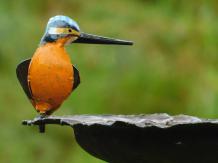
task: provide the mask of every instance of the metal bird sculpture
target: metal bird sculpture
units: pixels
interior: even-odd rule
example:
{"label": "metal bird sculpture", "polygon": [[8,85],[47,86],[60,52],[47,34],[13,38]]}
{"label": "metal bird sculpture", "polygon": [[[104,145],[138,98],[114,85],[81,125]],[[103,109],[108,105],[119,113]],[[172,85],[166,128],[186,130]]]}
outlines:
{"label": "metal bird sculpture", "polygon": [[59,108],[63,101],[77,88],[80,83],[80,77],[79,72],[72,64],[69,56],[65,50],[64,46],[74,43],[101,44],[131,45],[133,44],[133,42],[99,36],[85,33],[81,32],[79,26],[75,21],[68,17],[59,15],[60,16],[55,16],[49,19],[45,32],[40,42],[39,46],[31,59],[28,59],[22,62],[18,65],[16,70],[17,76],[22,87],[27,96],[36,110],[40,114],[40,118],[42,118],[49,115]]}

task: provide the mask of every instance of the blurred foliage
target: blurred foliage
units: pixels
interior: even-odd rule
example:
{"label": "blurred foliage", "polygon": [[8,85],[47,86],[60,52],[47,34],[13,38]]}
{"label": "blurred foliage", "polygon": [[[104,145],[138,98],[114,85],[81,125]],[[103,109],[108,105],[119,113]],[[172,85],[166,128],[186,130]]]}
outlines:
{"label": "blurred foliage", "polygon": [[82,163],[87,162],[91,163],[104,162],[94,158],[85,152],[75,143],[70,128],[53,126],[48,127],[46,134],[39,134],[36,128],[26,128],[20,125],[21,120],[35,117],[36,113],[27,99],[16,78],[15,72],[16,66],[21,60],[31,57],[37,47],[49,17],[60,14],[67,15],[73,18],[79,23],[82,30],[89,33],[132,40],[136,43],[133,47],[115,46],[85,45],[74,45],[66,47],[73,61],[80,71],[82,82],[80,86],[54,115],[77,114],[142,114],[158,112],[164,112],[172,114],[187,114],[209,118],[214,118],[218,116],[218,39],[218,4],[216,0],[163,0],[114,0],[106,1],[94,0],[90,1],[68,0],[59,1],[55,0],[39,0],[35,1],[21,0],[0,0],[0,18],[1,22],[0,29],[1,34],[0,55],[0,125],[1,129],[0,140],[0,162],[15,163],[32,162],[49,163],[67,163],[71,162]]}

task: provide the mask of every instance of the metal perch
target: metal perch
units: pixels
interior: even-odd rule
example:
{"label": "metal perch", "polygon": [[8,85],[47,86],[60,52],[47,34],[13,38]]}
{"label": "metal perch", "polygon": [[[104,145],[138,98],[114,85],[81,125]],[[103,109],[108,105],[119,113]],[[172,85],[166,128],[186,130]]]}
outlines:
{"label": "metal perch", "polygon": [[183,115],[174,116],[170,116],[167,114],[152,114],[150,115],[86,115],[64,116],[60,117],[52,116],[43,119],[27,120],[23,121],[23,125],[39,125],[42,131],[44,130],[44,126],[48,124],[58,124],[71,126],[74,130],[75,136],[78,143],[82,148],[92,155],[96,157],[111,163],[171,163],[192,163],[196,162],[201,163],[218,163],[217,153],[218,155],[218,120],[214,120],[202,119],[195,117]]}

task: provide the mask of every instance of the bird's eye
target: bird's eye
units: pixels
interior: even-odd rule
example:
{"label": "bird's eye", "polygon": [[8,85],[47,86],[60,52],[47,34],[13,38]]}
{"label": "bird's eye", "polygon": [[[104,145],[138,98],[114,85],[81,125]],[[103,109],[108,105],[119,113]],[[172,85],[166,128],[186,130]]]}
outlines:
{"label": "bird's eye", "polygon": [[71,34],[72,30],[71,29],[68,30]]}

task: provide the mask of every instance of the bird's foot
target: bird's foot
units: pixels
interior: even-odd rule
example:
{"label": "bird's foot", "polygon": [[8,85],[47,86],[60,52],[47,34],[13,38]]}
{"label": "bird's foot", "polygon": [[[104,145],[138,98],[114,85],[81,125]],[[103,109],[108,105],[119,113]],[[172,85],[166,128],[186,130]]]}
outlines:
{"label": "bird's foot", "polygon": [[46,117],[46,115],[45,114],[41,114],[35,118],[33,119],[36,121],[38,121],[39,131],[41,133],[45,133],[45,125],[44,120]]}

